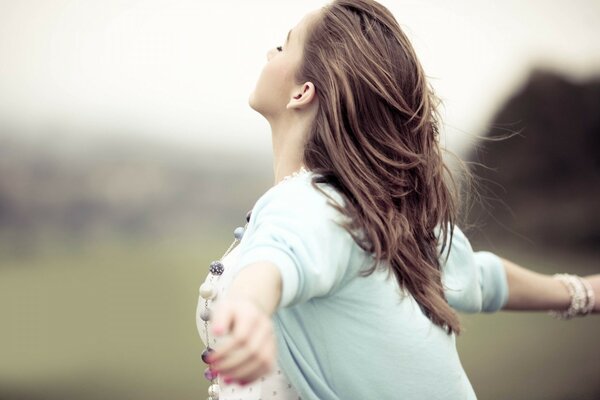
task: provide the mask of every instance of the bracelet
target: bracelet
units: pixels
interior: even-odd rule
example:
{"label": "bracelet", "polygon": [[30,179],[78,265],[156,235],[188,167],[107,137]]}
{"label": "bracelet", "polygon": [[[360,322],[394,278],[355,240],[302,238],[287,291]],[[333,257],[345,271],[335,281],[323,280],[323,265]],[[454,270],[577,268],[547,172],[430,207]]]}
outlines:
{"label": "bracelet", "polygon": [[595,296],[594,291],[590,283],[586,280],[580,277],[580,281],[585,287],[586,292],[588,300],[587,307],[584,311],[586,315],[591,313],[593,310],[595,306]]}
{"label": "bracelet", "polygon": [[588,282],[577,275],[562,273],[564,274],[554,274],[552,277],[561,281],[567,288],[571,298],[571,302],[569,307],[567,310],[561,311],[552,310],[547,313],[557,319],[567,320],[577,316],[584,316],[589,314],[593,310],[595,303],[594,293],[589,282]]}

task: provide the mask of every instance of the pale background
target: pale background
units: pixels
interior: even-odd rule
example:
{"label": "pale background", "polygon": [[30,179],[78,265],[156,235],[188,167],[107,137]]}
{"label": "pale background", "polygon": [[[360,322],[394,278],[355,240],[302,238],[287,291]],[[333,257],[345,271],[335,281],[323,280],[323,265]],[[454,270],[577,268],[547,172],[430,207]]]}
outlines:
{"label": "pale background", "polygon": [[[266,59],[267,49],[282,44],[287,33],[306,12],[326,3],[319,1],[218,1],[114,0],[96,1],[38,0],[3,1],[0,7],[0,119],[40,135],[47,125],[77,131],[79,135],[91,135],[96,131],[127,130],[187,146],[229,148],[236,147],[248,152],[270,152],[270,137],[267,122],[247,106],[247,101]],[[429,77],[445,103],[447,138],[452,148],[459,149],[468,134],[481,131],[500,101],[519,86],[532,66],[538,64],[564,72],[577,79],[592,76],[600,66],[600,3],[592,0],[563,1],[513,0],[498,2],[464,1],[382,1],[392,12],[412,41]]]}
{"label": "pale background", "polygon": [[[307,12],[326,3],[319,1],[256,1],[0,0],[0,330],[0,399],[178,399],[207,397],[201,341],[197,336],[194,315],[199,288],[210,262],[221,257],[233,239],[233,232],[260,195],[272,184],[270,129],[265,120],[246,103],[265,62],[267,49],[281,44],[290,28]],[[600,3],[596,1],[384,1],[411,39],[429,78],[444,103],[444,144],[464,156],[472,149],[475,135],[486,135],[497,112],[528,80],[533,67],[551,71],[589,89],[593,121],[600,115],[592,80],[600,75]],[[559,323],[542,313],[501,313],[492,315],[464,315],[465,334],[457,339],[461,359],[480,399],[600,399],[599,317]],[[542,273],[567,272],[582,274],[598,272],[598,236],[586,237],[595,251],[545,245],[536,237],[509,232],[489,249]],[[577,196],[591,204],[600,202],[594,180]],[[541,219],[570,221],[572,210],[558,207],[558,214],[544,213]],[[539,212],[552,196],[533,196],[525,205]],[[520,158],[529,159],[537,154],[535,147]],[[568,128],[559,132],[567,141],[572,133]],[[597,158],[590,158],[588,165],[598,167]],[[526,113],[529,104],[515,106]],[[563,147],[553,144],[551,150],[559,152]]]}

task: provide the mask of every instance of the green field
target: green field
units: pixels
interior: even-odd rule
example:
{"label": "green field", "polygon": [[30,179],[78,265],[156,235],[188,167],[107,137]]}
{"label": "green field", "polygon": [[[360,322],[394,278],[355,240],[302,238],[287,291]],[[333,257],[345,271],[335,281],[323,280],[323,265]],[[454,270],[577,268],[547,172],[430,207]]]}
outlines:
{"label": "green field", "polygon": [[[231,242],[228,232],[220,232],[211,236],[185,237],[174,236],[142,240],[117,238],[73,243],[56,239],[43,240],[44,245],[24,254],[13,254],[5,248],[0,255],[0,315],[2,319],[0,334],[0,399],[205,399],[207,386],[203,373],[205,366],[199,356],[204,347],[197,335],[194,316],[199,286],[206,274],[210,261],[220,258]],[[559,322],[542,313],[500,312],[495,314],[462,315],[465,332],[457,340],[463,364],[480,399],[600,399],[600,317]],[[592,273],[594,260],[581,256],[577,259],[553,254],[543,259],[514,250],[502,254],[527,267],[541,272],[570,271],[576,273]]]}

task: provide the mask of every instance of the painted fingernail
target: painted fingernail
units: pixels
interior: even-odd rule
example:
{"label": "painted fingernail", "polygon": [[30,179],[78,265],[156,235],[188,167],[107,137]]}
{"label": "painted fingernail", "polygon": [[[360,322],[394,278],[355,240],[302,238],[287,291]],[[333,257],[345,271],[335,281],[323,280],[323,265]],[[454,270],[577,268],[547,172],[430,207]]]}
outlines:
{"label": "painted fingernail", "polygon": [[233,379],[231,377],[227,376],[223,377],[224,382],[227,384],[231,383]]}
{"label": "painted fingernail", "polygon": [[249,382],[250,381],[240,380],[239,383],[239,385],[244,386],[248,384]]}

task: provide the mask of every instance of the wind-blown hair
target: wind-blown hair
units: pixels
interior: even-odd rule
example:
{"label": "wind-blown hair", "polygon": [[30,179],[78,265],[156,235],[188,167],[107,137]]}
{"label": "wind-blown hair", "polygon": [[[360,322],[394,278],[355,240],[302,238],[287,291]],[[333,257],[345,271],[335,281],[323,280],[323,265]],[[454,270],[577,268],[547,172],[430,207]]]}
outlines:
{"label": "wind-blown hair", "polygon": [[440,102],[428,82],[411,44],[388,8],[372,0],[335,0],[323,7],[320,15],[308,28],[302,60],[294,78],[299,85],[309,80],[314,83],[319,101],[318,110],[304,147],[303,162],[308,168],[323,176],[313,178],[312,185],[326,194],[315,184],[324,182],[336,188],[346,200],[345,207],[332,205],[351,219],[344,227],[362,248],[375,256],[373,264],[360,275],[367,276],[374,272],[380,262],[394,274],[399,285],[411,293],[429,319],[448,333],[460,333],[459,317],[446,300],[441,280],[440,257],[447,246],[438,247],[439,240],[433,231],[437,226],[443,235],[442,244],[450,243],[458,215],[460,189],[443,159],[439,138],[439,116],[437,107]]}

